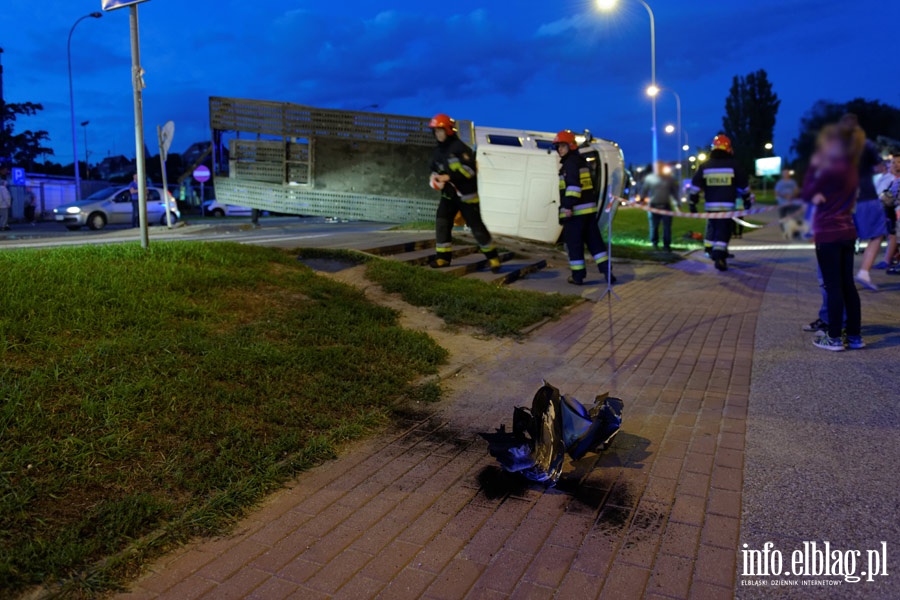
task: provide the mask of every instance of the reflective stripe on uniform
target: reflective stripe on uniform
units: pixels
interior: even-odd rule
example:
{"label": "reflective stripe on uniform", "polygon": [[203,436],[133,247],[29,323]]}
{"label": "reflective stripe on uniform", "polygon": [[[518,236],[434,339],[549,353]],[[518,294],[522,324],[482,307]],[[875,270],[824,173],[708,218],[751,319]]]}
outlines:
{"label": "reflective stripe on uniform", "polygon": [[565,196],[568,197],[580,198],[582,194],[582,186],[567,186],[565,189]]}
{"label": "reflective stripe on uniform", "polygon": [[574,261],[570,261],[570,269],[574,271],[577,270],[585,270],[585,261],[583,260],[578,260]]}
{"label": "reflective stripe on uniform", "polygon": [[453,170],[458,172],[468,179],[470,179],[476,175],[473,169],[467,165],[463,164],[459,159],[455,157],[451,157],[448,161],[448,166],[450,170]]}
{"label": "reflective stripe on uniform", "polygon": [[592,256],[597,264],[598,264],[602,263],[608,260],[608,256],[606,252],[602,252]]}
{"label": "reflective stripe on uniform", "polygon": [[593,189],[593,186],[589,170],[586,168],[581,168],[579,171],[579,177],[582,189],[587,190]]}
{"label": "reflective stripe on uniform", "polygon": [[452,251],[452,243],[440,243],[436,245],[436,253],[446,253]]}
{"label": "reflective stripe on uniform", "polygon": [[704,170],[702,175],[706,182],[707,186],[714,187],[729,186],[731,185],[735,175],[733,168],[727,167],[729,168],[709,168]]}
{"label": "reflective stripe on uniform", "polygon": [[596,204],[592,203],[588,203],[586,204],[575,205],[572,209],[575,216],[580,215],[596,213],[598,209]]}
{"label": "reflective stripe on uniform", "polygon": [[709,212],[720,211],[729,211],[735,209],[735,202],[707,202],[705,205],[705,210]]}
{"label": "reflective stripe on uniform", "polygon": [[713,249],[723,249],[721,250],[727,249],[728,244],[726,243],[728,242],[717,241],[713,241],[712,244]]}
{"label": "reflective stripe on uniform", "polygon": [[463,203],[472,204],[479,203],[479,198],[477,193],[471,193],[473,194],[460,195],[460,199]]}

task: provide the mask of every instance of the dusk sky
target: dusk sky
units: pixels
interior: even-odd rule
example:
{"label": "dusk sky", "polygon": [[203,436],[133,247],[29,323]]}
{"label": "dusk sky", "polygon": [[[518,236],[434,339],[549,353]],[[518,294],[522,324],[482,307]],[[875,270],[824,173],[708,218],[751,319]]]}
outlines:
{"label": "dusk sky", "polygon": [[[171,119],[176,124],[172,152],[181,152],[194,142],[209,139],[208,97],[212,95],[291,102],[313,106],[429,117],[439,111],[480,125],[549,131],[590,129],[595,135],[620,143],[627,163],[648,163],[651,156],[651,107],[643,91],[650,81],[650,20],[639,0],[621,0],[611,12],[603,13],[589,0],[479,2],[466,0],[440,4],[418,0],[357,1],[150,0],[139,5],[142,64],[145,72],[144,119],[148,148],[156,154],[156,127]],[[819,99],[843,102],[859,97],[900,106],[900,70],[897,66],[900,0],[647,0],[656,15],[657,83],[681,94],[683,126],[692,146],[707,144],[720,127],[732,77],[765,68],[782,103],[773,140],[776,154],[787,155],[803,114]],[[37,102],[45,107],[38,116],[18,120],[16,130],[43,129],[49,131],[56,162],[72,163],[66,44],[69,30],[79,17],[101,9],[101,0],[2,0],[0,40],[4,96],[7,102]],[[135,154],[128,8],[80,21],[71,39],[74,97],[80,160],[84,157],[82,121],[90,121],[87,132],[91,164],[110,154]],[[662,128],[676,119],[675,97],[664,92],[658,103],[660,158],[675,160],[678,142]]]}

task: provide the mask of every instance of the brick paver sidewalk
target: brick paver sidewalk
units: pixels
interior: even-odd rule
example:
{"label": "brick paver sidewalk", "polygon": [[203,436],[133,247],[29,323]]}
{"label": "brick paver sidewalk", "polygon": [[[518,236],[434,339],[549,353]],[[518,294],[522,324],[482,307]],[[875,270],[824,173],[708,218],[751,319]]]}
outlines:
{"label": "brick paver sidewalk", "polygon": [[[129,598],[436,598],[732,598],[740,527],[743,450],[757,312],[772,267],[755,254],[753,264],[718,275],[708,262],[688,260],[673,266],[637,266],[635,279],[615,288],[620,298],[582,305],[562,319],[539,328],[524,342],[509,341],[447,382],[448,392],[436,415],[410,418],[397,435],[367,442],[340,459],[314,469],[271,498],[228,537],[194,544],[157,562],[132,588]],[[625,401],[624,428],[608,452],[571,464],[557,489],[519,485],[499,472],[479,435],[511,420],[514,405],[528,405],[542,378],[589,405],[594,395],[608,390]]]}

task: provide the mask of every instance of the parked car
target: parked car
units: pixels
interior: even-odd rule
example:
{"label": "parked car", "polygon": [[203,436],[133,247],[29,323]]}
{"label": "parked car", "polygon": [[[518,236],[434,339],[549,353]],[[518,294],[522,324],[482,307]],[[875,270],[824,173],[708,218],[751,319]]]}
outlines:
{"label": "parked car", "polygon": [[[86,226],[93,230],[103,229],[107,225],[131,225],[133,212],[130,188],[126,187],[107,188],[99,191],[80,201],[61,205],[53,210],[54,222],[63,223],[69,230],[76,230]],[[167,224],[165,203],[162,198],[162,188],[147,187],[147,214],[148,224]],[[170,209],[173,223],[177,222],[181,215],[172,193],[168,193]]]}
{"label": "parked car", "polygon": [[[202,203],[203,213],[205,215],[216,217],[235,216],[241,216],[250,217],[252,209],[248,207],[220,203],[216,200],[207,200]],[[263,211],[264,215],[269,213]]]}

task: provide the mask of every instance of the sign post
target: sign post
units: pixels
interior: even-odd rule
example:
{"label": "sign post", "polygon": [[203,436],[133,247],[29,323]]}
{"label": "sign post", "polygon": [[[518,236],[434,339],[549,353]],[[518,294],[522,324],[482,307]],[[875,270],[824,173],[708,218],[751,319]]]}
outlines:
{"label": "sign post", "polygon": [[104,11],[108,11],[129,6],[130,16],[130,35],[132,59],[132,80],[134,99],[135,140],[136,152],[136,164],[138,192],[139,222],[142,248],[149,248],[149,241],[146,200],[147,196],[147,181],[145,173],[142,97],[142,91],[145,86],[143,79],[143,71],[140,65],[140,53],[137,4],[147,0],[101,0],[101,7]]}
{"label": "sign post", "polygon": [[201,206],[205,199],[204,190],[204,183],[210,179],[211,174],[209,168],[204,165],[198,165],[193,172],[193,178],[200,183],[200,198]]}
{"label": "sign post", "polygon": [[171,145],[172,138],[174,134],[174,123],[169,121],[161,128],[157,126],[158,140],[160,151],[160,158],[162,173],[163,197],[166,213],[166,221],[168,229],[172,229],[172,214],[169,202],[169,194],[167,184],[166,162],[167,158],[167,153]]}

